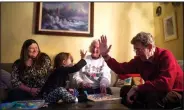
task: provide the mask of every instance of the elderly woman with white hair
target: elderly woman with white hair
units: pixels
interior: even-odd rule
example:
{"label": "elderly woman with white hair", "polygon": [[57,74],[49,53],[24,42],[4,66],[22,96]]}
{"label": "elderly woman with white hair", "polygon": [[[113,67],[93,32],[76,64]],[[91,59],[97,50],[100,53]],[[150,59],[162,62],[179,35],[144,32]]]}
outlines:
{"label": "elderly woman with white hair", "polygon": [[87,62],[86,66],[83,67],[79,72],[75,73],[73,77],[75,80],[79,88],[79,93],[83,93],[83,91],[87,91],[89,95],[90,94],[97,94],[102,93],[103,95],[107,93],[108,94],[112,94],[111,89],[109,88],[111,81],[111,76],[110,69],[107,65],[102,56],[100,55],[99,42],[98,40],[93,40],[89,48],[91,55],[87,55],[85,59]]}

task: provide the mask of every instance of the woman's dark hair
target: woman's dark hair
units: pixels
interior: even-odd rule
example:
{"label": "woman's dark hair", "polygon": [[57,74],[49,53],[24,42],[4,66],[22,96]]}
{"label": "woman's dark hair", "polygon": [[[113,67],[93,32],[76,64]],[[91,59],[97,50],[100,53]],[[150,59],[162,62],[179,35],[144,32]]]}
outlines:
{"label": "woman's dark hair", "polygon": [[73,59],[70,53],[62,52],[58,54],[57,54],[54,60],[54,69],[55,69],[63,65],[62,62],[67,59],[70,58],[71,58],[72,63],[73,61]]}
{"label": "woman's dark hair", "polygon": [[23,43],[23,44],[20,55],[20,59],[18,60],[20,60],[19,69],[20,71],[24,71],[24,70],[26,67],[25,61],[29,58],[28,53],[28,47],[34,43],[36,43],[38,47],[38,54],[34,60],[33,58],[33,64],[36,68],[40,68],[40,67],[44,62],[44,57],[46,54],[45,53],[41,53],[40,50],[38,43],[34,40],[33,39],[29,39],[27,40]]}

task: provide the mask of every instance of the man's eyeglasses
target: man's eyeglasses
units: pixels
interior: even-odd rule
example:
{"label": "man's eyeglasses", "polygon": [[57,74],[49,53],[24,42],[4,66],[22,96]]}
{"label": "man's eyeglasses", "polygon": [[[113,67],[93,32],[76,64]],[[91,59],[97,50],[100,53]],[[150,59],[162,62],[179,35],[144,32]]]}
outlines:
{"label": "man's eyeglasses", "polygon": [[134,52],[140,52],[144,51],[144,48],[134,48]]}

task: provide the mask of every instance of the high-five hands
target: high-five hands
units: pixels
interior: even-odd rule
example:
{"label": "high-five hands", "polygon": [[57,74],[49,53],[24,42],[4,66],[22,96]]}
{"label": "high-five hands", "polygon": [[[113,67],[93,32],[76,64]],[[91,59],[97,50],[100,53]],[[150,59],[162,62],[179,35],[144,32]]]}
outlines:
{"label": "high-five hands", "polygon": [[84,50],[80,50],[80,53],[81,59],[85,58],[87,51],[84,52]]}
{"label": "high-five hands", "polygon": [[107,44],[107,40],[106,36],[102,35],[100,41],[99,39],[100,48],[100,52],[102,56],[107,56],[107,55],[110,50],[112,45],[111,44],[108,48]]}

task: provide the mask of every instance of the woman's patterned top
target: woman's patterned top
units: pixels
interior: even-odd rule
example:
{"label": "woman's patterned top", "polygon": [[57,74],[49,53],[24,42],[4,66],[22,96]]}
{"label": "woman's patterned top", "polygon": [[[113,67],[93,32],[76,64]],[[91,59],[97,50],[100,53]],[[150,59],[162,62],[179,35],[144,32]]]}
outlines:
{"label": "woman's patterned top", "polygon": [[51,61],[48,55],[45,54],[43,59],[44,59],[43,64],[39,69],[34,66],[26,67],[24,71],[20,74],[20,72],[18,68],[18,66],[20,62],[20,60],[15,61],[15,63],[13,65],[12,69],[11,80],[12,86],[16,88],[17,87],[21,85],[21,83],[22,83],[27,86],[33,88],[40,88],[44,85],[47,78],[49,74],[49,72],[51,68]]}

